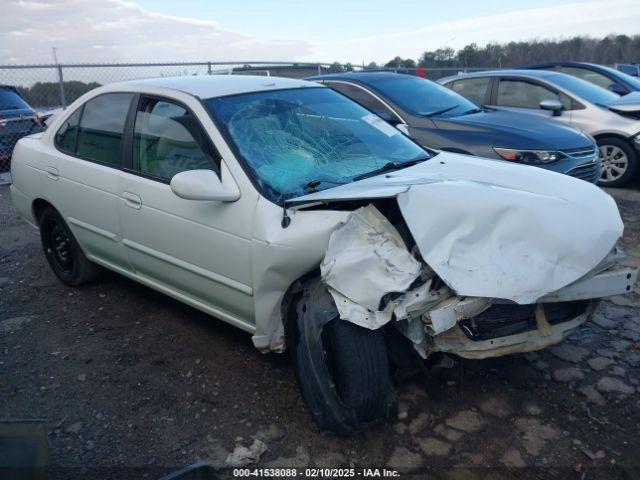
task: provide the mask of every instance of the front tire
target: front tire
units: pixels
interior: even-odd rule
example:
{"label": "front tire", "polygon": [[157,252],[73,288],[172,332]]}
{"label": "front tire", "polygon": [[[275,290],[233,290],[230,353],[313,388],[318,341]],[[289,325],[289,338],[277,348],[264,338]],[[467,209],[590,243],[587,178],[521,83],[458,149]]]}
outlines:
{"label": "front tire", "polygon": [[386,414],[386,403],[391,391],[388,356],[383,331],[363,328],[348,321],[336,318],[327,325],[327,352],[330,362],[330,371],[336,387],[338,395],[345,405],[354,410],[357,420],[363,423],[372,422]]}
{"label": "front tire", "polygon": [[631,145],[627,142],[621,139],[613,137],[604,137],[597,140],[599,151],[601,166],[601,175],[598,184],[604,187],[620,187],[626,185],[634,176],[637,169],[638,158],[637,154]]}
{"label": "front tire", "polygon": [[42,246],[47,260],[51,268],[60,281],[70,286],[77,286],[95,279],[98,273],[98,267],[87,259],[66,223],[58,211],[51,207],[47,207],[40,216],[40,233]]}
{"label": "front tire", "polygon": [[315,281],[311,287],[305,290],[298,302],[296,318],[290,320],[296,322],[296,338],[288,337],[288,343],[291,347],[299,386],[314,421],[320,430],[332,432],[341,435],[354,435],[370,425],[390,418],[395,408],[395,393],[390,381],[388,356],[383,331],[366,329],[339,318],[332,298],[319,281]]}

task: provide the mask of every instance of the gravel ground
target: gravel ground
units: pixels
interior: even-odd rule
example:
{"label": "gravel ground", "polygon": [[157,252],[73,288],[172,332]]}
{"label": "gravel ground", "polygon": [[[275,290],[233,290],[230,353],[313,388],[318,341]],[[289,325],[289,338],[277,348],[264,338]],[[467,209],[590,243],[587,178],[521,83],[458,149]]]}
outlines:
{"label": "gravel ground", "polygon": [[[640,286],[629,295],[604,301],[596,317],[561,345],[545,351],[490,360],[461,362],[429,379],[420,377],[398,386],[399,418],[348,440],[320,434],[313,425],[297,389],[293,371],[286,356],[256,353],[247,334],[120,276],[106,272],[95,283],[75,290],[58,283],[42,255],[37,232],[17,217],[10,204],[8,186],[0,186],[0,415],[6,418],[39,418],[47,420],[52,465],[50,478],[156,478],[202,458],[221,468],[236,445],[250,446],[257,437],[268,447],[254,467],[390,467],[403,472],[402,478],[467,479],[532,478],[640,478],[640,348]],[[623,243],[628,255],[626,264],[640,266],[640,189],[613,191],[626,225]],[[232,477],[228,468],[221,475]]]}

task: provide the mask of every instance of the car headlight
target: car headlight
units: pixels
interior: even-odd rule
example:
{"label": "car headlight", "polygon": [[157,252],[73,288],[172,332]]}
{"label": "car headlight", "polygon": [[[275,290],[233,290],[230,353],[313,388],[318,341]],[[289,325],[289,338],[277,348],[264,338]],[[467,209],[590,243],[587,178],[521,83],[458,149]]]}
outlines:
{"label": "car headlight", "polygon": [[556,151],[528,150],[519,150],[493,147],[494,151],[505,160],[514,161],[531,164],[545,164],[554,162],[561,158],[561,154]]}

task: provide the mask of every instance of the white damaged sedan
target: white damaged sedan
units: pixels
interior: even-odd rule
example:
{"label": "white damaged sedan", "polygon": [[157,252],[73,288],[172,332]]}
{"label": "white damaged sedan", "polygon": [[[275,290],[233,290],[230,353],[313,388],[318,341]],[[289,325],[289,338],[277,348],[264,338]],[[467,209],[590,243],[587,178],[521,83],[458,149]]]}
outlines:
{"label": "white damaged sedan", "polygon": [[20,139],[13,154],[11,194],[16,210],[40,231],[45,256],[60,281],[76,286],[95,278],[99,266],[113,270],[251,333],[255,347],[264,352],[291,350],[301,391],[316,423],[323,429],[347,435],[391,415],[394,406],[389,349],[424,358],[441,351],[472,359],[540,349],[558,342],[593,316],[600,298],[630,292],[638,270],[616,266],[622,254],[615,246],[624,228],[613,198],[587,182],[537,168],[424,149],[373,114],[339,94],[318,84],[288,79],[241,76],[214,76],[153,79],[109,85],[90,91],[53,120],[47,131]]}

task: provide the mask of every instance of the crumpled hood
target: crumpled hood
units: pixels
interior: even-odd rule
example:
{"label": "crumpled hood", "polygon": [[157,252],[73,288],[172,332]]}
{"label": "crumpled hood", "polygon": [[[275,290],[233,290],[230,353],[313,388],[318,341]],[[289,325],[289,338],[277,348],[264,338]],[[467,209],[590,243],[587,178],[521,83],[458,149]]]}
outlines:
{"label": "crumpled hood", "polygon": [[459,295],[508,299],[523,304],[530,303],[579,279],[593,269],[609,252],[622,234],[623,225],[615,203],[610,196],[592,184],[564,175],[533,167],[443,152],[432,159],[408,168],[293,199],[292,203],[320,200],[327,201],[397,197],[400,210],[426,263]]}

